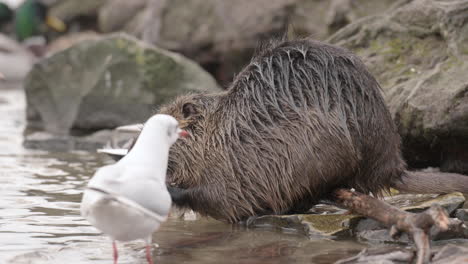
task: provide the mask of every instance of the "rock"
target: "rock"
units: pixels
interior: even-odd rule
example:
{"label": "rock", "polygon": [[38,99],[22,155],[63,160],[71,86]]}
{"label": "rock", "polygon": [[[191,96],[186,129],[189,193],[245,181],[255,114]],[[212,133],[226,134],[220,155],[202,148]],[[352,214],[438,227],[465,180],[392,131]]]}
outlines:
{"label": "rock", "polygon": [[219,90],[213,78],[195,63],[177,54],[154,47],[137,40],[124,34],[116,34],[94,40],[83,41],[70,48],[54,54],[36,64],[25,80],[25,87],[27,99],[27,125],[26,134],[35,130],[44,130],[55,135],[67,136],[72,135],[85,135],[100,129],[110,129],[123,125],[139,122],[144,122],[153,112],[154,108],[172,99],[178,95],[189,92],[214,91]]}
{"label": "rock", "polygon": [[[357,255],[353,257],[337,261],[335,264],[387,264],[410,263],[414,260],[415,254],[413,250],[394,246],[387,246],[385,247],[381,247],[364,249]],[[431,263],[436,264],[457,264],[468,263],[468,248],[466,247],[449,244],[442,247],[436,247],[434,250],[434,255]]]}
{"label": "rock", "polygon": [[331,0],[329,6],[326,16],[325,20],[328,28],[328,33],[333,33],[347,25],[354,22],[363,17],[371,15],[380,15],[383,11],[388,12],[413,0],[404,0],[396,1],[392,0],[370,1],[361,0],[357,1],[353,0]]}
{"label": "rock", "polygon": [[445,171],[468,173],[468,127],[465,122],[468,118],[468,39],[468,17],[465,12],[467,1],[454,1],[416,0],[379,16],[367,17],[347,26],[329,38],[328,42],[348,48],[357,53],[366,63],[383,87],[386,101],[393,115],[403,142],[403,151],[405,158],[412,167],[436,166]]}
{"label": "rock", "polygon": [[100,36],[96,32],[90,31],[86,31],[82,32],[72,33],[56,38],[52,42],[48,44],[47,49],[47,56],[49,56],[53,54],[71,47],[72,46],[80,42],[87,40],[97,40]]}
{"label": "rock", "polygon": [[143,12],[147,4],[148,0],[134,0],[130,1],[126,0],[115,0],[113,1],[108,1],[99,9],[98,20],[99,24],[99,28],[102,32],[106,33],[118,31],[123,30],[131,24],[132,24],[134,19],[138,17],[139,13]]}
{"label": "rock", "polygon": [[454,245],[447,245],[444,247],[433,256],[432,263],[435,264],[455,264],[468,263],[468,248]]}
{"label": "rock", "polygon": [[[135,11],[139,8],[133,9],[123,16],[133,17],[128,22],[115,18],[116,22],[111,21],[104,14],[100,17],[101,29],[106,30],[119,28],[149,42],[173,51],[179,52],[199,63],[216,77],[223,84],[229,83],[234,75],[240,71],[250,60],[254,51],[261,41],[272,36],[281,36],[288,31],[288,26],[297,36],[312,36],[318,39],[324,39],[330,34],[326,20],[332,6],[331,1],[317,0],[258,0],[254,1],[246,0],[229,1],[207,0],[202,1],[196,0],[177,1],[155,0],[149,0],[143,11]],[[350,7],[356,15],[356,19],[367,14],[377,14],[394,5],[394,1],[388,0],[383,1],[359,0]],[[112,4],[116,6],[118,2],[131,2],[122,0]],[[131,5],[140,6],[136,3]]]}
{"label": "rock", "polygon": [[262,0],[252,1],[248,0],[228,1],[207,0],[201,1],[196,0],[176,1],[152,0],[149,5],[150,11],[145,19],[140,20],[145,24],[142,36],[144,40],[173,51],[177,51],[198,62],[224,83],[232,81],[233,74],[237,72],[250,60],[259,40],[269,35],[281,35],[286,27],[290,10],[294,8],[294,3],[298,0]]}
{"label": "rock", "polygon": [[84,136],[73,136],[67,135],[59,136],[46,132],[36,132],[26,135],[24,141],[23,145],[27,148],[34,149],[38,149],[50,151],[59,152],[74,150],[97,151],[95,150],[102,147],[105,145],[109,138],[113,136],[113,130],[100,130],[90,135]]}
{"label": "rock", "polygon": [[261,216],[256,218],[247,225],[250,227],[263,227],[287,230],[294,230],[311,238],[324,237],[341,236],[345,235],[349,236],[351,230],[357,223],[361,217],[353,215],[324,215],[302,214],[295,215],[269,215]]}
{"label": "rock", "polygon": [[78,1],[74,0],[62,0],[54,2],[49,10],[50,14],[64,21],[69,22],[76,18],[81,16],[90,18],[97,17],[98,12],[101,7],[105,5],[108,0],[82,0]]}
{"label": "rock", "polygon": [[456,218],[457,218],[463,221],[468,221],[468,209],[457,209],[455,213]]}
{"label": "rock", "polygon": [[359,254],[353,257],[337,261],[335,264],[387,264],[406,263],[410,263],[414,256],[414,252],[410,250],[404,248],[394,247],[379,247],[377,248],[370,248],[362,250]]}
{"label": "rock", "polygon": [[308,213],[322,215],[330,215],[330,214],[334,215],[345,214],[349,212],[348,210],[341,208],[338,207],[334,205],[328,204],[316,204],[310,209],[309,209]]}

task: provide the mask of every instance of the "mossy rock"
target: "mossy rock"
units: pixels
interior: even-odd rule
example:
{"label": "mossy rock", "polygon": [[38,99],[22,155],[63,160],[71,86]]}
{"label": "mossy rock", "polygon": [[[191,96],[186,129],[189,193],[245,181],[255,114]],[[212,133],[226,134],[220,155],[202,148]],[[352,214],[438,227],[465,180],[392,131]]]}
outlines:
{"label": "mossy rock", "polygon": [[219,89],[216,82],[211,76],[195,63],[178,54],[149,45],[124,34],[114,34],[102,38],[84,41],[44,59],[34,67],[25,80],[25,87],[27,99],[27,111],[28,129],[41,129],[54,134],[63,135],[74,134],[72,135],[86,134],[101,129],[108,129],[123,125],[145,121],[154,111],[160,105],[168,102],[178,95],[192,92],[215,91]]}
{"label": "mossy rock", "polygon": [[466,2],[453,1],[414,0],[381,16],[366,17],[351,24],[339,31],[328,39],[329,42],[351,49],[361,57],[383,87],[385,99],[396,123],[403,140],[403,154],[410,166],[418,168],[430,166],[437,167],[449,172],[468,173],[468,56],[467,52],[468,42],[468,18],[464,13]]}

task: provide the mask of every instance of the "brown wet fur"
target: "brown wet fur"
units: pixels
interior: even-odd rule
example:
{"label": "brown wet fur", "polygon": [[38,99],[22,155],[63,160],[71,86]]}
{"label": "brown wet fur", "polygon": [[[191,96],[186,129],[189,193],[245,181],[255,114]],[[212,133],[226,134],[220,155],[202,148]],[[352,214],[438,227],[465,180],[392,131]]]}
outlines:
{"label": "brown wet fur", "polygon": [[188,207],[217,219],[235,222],[257,215],[305,212],[320,199],[325,198],[336,188],[353,188],[360,192],[377,194],[399,182],[404,175],[406,166],[400,154],[400,139],[383,99],[380,86],[359,58],[345,49],[315,41],[306,39],[293,41],[278,41],[262,47],[261,51],[235,79],[226,91],[213,94],[186,95],[163,107],[159,112],[174,116],[191,135],[189,138],[180,140],[171,148],[168,172],[168,184],[186,190],[184,202],[173,201],[178,205]]}

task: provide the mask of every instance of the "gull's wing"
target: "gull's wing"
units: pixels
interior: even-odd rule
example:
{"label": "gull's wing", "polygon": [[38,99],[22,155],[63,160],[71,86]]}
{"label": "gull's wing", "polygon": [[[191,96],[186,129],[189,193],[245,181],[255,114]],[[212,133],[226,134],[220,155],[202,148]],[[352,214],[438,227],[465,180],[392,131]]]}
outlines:
{"label": "gull's wing", "polygon": [[161,215],[156,212],[149,210],[137,203],[121,195],[102,189],[103,188],[89,186],[87,189],[96,192],[100,193],[103,195],[101,199],[105,200],[107,202],[113,201],[119,203],[123,210],[132,210],[138,212],[147,217],[150,217],[160,222],[164,222],[167,218],[167,214],[163,214]]}
{"label": "gull's wing", "polygon": [[99,153],[103,153],[108,155],[115,160],[119,160],[123,157],[128,154],[128,149],[122,148],[104,148],[100,149],[97,149],[98,154]]}
{"label": "gull's wing", "polygon": [[[108,193],[114,200],[119,201],[126,205],[136,204],[140,207],[154,214],[165,218],[169,212],[171,204],[170,196],[164,183],[157,182],[157,176],[152,176],[153,171],[148,171],[145,167],[126,166],[116,163],[116,164],[105,166],[99,169],[90,181],[88,185],[88,189]],[[88,193],[91,197],[97,194]],[[150,174],[149,176],[143,174]]]}

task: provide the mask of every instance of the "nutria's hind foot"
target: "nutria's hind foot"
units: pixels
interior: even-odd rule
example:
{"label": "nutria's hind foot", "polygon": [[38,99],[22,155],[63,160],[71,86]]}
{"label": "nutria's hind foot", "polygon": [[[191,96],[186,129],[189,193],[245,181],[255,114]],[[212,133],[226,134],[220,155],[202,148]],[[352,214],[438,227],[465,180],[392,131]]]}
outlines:
{"label": "nutria's hind foot", "polygon": [[181,207],[183,207],[187,205],[187,201],[189,198],[189,191],[185,189],[180,188],[171,186],[167,186],[168,191],[171,197],[172,202],[177,205]]}
{"label": "nutria's hind foot", "polygon": [[431,257],[430,252],[429,236],[431,228],[435,227],[437,232],[446,231],[450,229],[455,230],[459,229],[463,222],[456,219],[450,219],[444,209],[438,205],[434,205],[426,211],[417,214],[404,211],[399,209],[373,197],[363,194],[343,189],[334,190],[334,196],[337,202],[355,213],[377,220],[390,228],[390,233],[393,237],[397,237],[403,232],[407,233],[413,240],[416,246],[417,264],[429,263]]}

